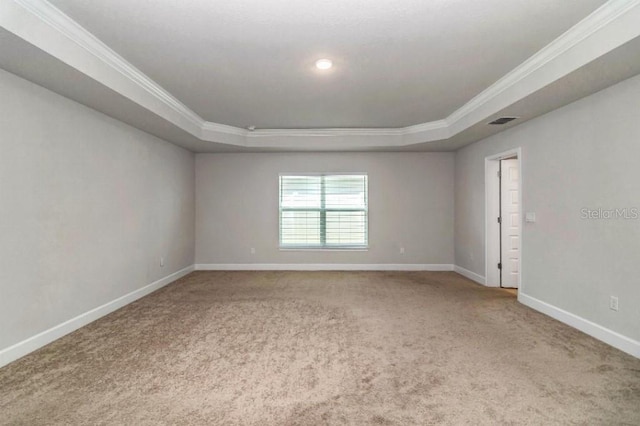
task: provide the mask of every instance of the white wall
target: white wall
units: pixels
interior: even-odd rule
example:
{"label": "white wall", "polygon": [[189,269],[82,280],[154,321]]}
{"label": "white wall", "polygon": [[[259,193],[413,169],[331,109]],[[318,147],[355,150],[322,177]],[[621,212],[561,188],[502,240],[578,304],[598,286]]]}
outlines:
{"label": "white wall", "polygon": [[[640,208],[640,75],[591,96],[462,149],[456,153],[456,211],[455,254],[456,264],[480,275],[485,276],[485,214],[484,158],[512,148],[522,146],[523,210],[537,213],[537,223],[525,225],[523,231],[522,284],[524,294],[567,312],[553,311],[573,321],[576,316],[596,324],[581,323],[595,330],[600,326],[636,341],[640,340],[640,220],[581,220],[581,208]],[[617,313],[609,309],[609,295],[619,296],[620,309]]]}
{"label": "white wall", "polygon": [[[196,264],[244,264],[248,263],[271,264],[453,264],[453,225],[454,153],[262,153],[258,154],[196,154]],[[278,175],[284,172],[367,172],[369,181],[369,251],[279,251],[278,246]],[[400,246],[405,248],[405,254],[400,254]],[[252,247],[257,250],[253,256],[250,251]]]}
{"label": "white wall", "polygon": [[[523,291],[531,297],[633,339],[640,340],[640,220],[581,220],[581,208],[640,208],[640,119],[640,76],[453,153],[365,153],[201,154],[195,155],[0,70],[0,326],[0,351],[83,313],[195,263],[204,264],[454,264],[484,276],[484,157],[522,146],[524,211],[536,211],[539,221],[523,228]],[[370,187],[370,247],[369,251],[278,251],[278,174],[282,172],[348,172],[368,172]],[[620,297],[619,313],[608,309],[609,295]],[[159,267],[159,257],[166,257],[166,267]]]}
{"label": "white wall", "polygon": [[[48,329],[193,264],[194,248],[194,155],[184,150],[55,94],[6,72],[0,71],[0,296],[0,351]],[[166,257],[166,267],[159,266],[160,256]]]}

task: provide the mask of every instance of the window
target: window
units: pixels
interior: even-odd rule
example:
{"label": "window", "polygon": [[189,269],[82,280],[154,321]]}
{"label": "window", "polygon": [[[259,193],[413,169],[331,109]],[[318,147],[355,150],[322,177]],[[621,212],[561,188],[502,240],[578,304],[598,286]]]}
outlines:
{"label": "window", "polygon": [[367,222],[368,191],[366,174],[316,174],[312,175],[280,175],[280,248],[366,248],[368,243]]}

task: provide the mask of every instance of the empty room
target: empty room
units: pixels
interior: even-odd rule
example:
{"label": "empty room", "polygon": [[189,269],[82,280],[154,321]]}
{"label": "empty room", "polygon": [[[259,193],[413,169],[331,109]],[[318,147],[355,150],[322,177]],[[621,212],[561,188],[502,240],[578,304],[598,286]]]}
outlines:
{"label": "empty room", "polygon": [[0,425],[640,425],[640,0],[296,0],[132,0],[0,0]]}

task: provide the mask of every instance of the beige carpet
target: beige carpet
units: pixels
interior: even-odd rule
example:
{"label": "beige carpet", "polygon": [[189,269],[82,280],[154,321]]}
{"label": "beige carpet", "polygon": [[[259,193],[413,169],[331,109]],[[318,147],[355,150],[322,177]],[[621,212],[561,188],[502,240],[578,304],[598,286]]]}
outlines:
{"label": "beige carpet", "polygon": [[68,336],[0,370],[0,424],[156,425],[160,424],[285,425],[351,424],[355,425],[466,424],[587,424],[591,425],[640,424],[640,361],[517,303],[513,294],[503,290],[484,288],[450,272],[197,272]]}

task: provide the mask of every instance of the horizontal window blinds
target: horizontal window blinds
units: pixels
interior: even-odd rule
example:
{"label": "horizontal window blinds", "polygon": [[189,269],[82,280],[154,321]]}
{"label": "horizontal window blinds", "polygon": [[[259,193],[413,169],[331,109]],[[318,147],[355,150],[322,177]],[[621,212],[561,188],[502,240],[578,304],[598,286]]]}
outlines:
{"label": "horizontal window blinds", "polygon": [[341,175],[280,175],[280,246],[284,248],[363,248],[367,246],[367,197],[367,174],[345,174]]}

